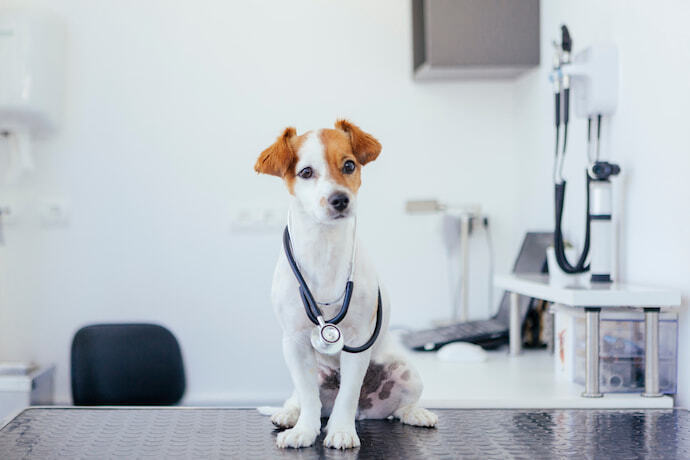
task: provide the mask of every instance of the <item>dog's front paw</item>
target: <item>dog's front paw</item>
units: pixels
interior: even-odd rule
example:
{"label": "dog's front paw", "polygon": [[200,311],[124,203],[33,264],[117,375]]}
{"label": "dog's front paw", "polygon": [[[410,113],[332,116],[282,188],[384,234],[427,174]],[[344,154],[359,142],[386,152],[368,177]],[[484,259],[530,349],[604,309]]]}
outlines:
{"label": "dog's front paw", "polygon": [[360,445],[360,440],[354,427],[350,429],[329,429],[323,443],[326,447],[338,449],[345,449],[359,447]]}
{"label": "dog's front paw", "polygon": [[284,408],[280,410],[271,416],[271,421],[276,427],[283,428],[291,428],[295,426],[299,417],[300,411],[297,407],[291,407],[289,408]]}
{"label": "dog's front paw", "polygon": [[282,432],[278,434],[276,443],[279,448],[286,448],[288,447],[293,448],[308,447],[313,445],[317,436],[318,436],[320,429],[318,428],[309,428],[301,427],[296,425],[295,427]]}

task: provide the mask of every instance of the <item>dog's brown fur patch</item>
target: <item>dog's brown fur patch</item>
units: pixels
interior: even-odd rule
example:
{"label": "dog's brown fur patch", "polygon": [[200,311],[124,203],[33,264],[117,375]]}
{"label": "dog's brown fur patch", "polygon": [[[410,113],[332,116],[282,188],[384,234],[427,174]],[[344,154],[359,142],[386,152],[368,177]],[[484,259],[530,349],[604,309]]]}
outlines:
{"label": "dog's brown fur patch", "polygon": [[329,390],[338,390],[340,383],[340,374],[338,370],[332,370],[329,374],[322,371],[320,372],[321,382],[320,386],[324,389]]}
{"label": "dog's brown fur patch", "polygon": [[295,127],[287,127],[277,139],[275,143],[270,146],[261,153],[255,164],[254,168],[256,172],[266,174],[272,175],[283,178],[290,193],[295,194],[293,189],[296,176],[295,167],[299,159],[298,152],[310,132],[297,136]]}
{"label": "dog's brown fur patch", "polygon": [[[330,175],[337,183],[346,187],[353,193],[357,192],[361,184],[361,177],[360,173],[361,167],[354,154],[347,134],[340,130],[332,129],[324,129],[320,131],[320,139],[324,147],[324,154]],[[354,172],[350,174],[344,174],[342,171],[343,166],[347,160],[351,160],[355,162],[356,168]]]}
{"label": "dog's brown fur patch", "polygon": [[352,151],[361,165],[364,165],[371,161],[375,160],[381,152],[382,147],[378,140],[371,135],[363,131],[356,125],[344,119],[336,120],[335,127],[348,135],[350,142]]}
{"label": "dog's brown fur patch", "polygon": [[369,394],[377,392],[382,383],[388,378],[389,374],[386,370],[384,365],[372,362],[371,361],[364,378],[359,399]]}
{"label": "dog's brown fur patch", "polygon": [[402,362],[400,361],[393,361],[389,366],[389,371],[392,372],[402,365]]}
{"label": "dog's brown fur patch", "polygon": [[362,398],[361,395],[358,404],[360,410],[369,409],[373,407],[373,402],[371,398],[370,397]]}
{"label": "dog's brown fur patch", "polygon": [[378,395],[378,396],[380,400],[384,400],[389,398],[391,394],[391,391],[395,384],[395,380],[388,380],[383,386],[381,390]]}
{"label": "dog's brown fur patch", "polygon": [[382,383],[389,377],[389,374],[385,368],[385,365],[371,362],[368,368],[363,381],[360,393],[358,404],[360,409],[368,409],[374,406],[370,395],[371,395],[377,392]]}
{"label": "dog's brown fur patch", "polygon": [[[361,184],[361,166],[376,159],[381,151],[381,145],[375,138],[347,120],[338,120],[335,124],[335,129],[324,129],[320,131],[320,139],[324,147],[325,159],[331,176],[338,183],[348,188],[353,193],[357,192]],[[298,136],[294,127],[287,127],[274,143],[261,153],[254,166],[256,172],[275,176],[283,178],[290,193],[294,195],[294,186],[297,172],[295,168],[299,158],[299,151],[310,132]],[[352,174],[345,174],[341,171],[347,159],[355,162],[356,168]]]}

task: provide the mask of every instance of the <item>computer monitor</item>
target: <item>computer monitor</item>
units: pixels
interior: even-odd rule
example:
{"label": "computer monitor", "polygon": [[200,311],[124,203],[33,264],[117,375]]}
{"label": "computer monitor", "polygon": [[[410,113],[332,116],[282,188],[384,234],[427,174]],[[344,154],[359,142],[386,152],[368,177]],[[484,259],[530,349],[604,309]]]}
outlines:
{"label": "computer monitor", "polygon": [[[549,246],[553,244],[553,232],[528,232],[524,239],[519,253],[513,268],[513,273],[518,275],[523,274],[543,274],[548,272],[546,257],[546,251]],[[509,327],[510,322],[510,301],[508,292],[504,292],[495,319]],[[523,320],[529,309],[531,300],[527,297],[521,296],[519,301],[520,307],[520,315]]]}

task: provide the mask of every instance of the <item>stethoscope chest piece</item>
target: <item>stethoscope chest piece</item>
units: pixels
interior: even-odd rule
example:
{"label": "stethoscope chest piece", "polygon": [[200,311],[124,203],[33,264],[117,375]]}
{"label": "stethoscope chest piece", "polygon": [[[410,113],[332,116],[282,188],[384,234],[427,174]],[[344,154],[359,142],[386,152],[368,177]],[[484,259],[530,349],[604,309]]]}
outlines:
{"label": "stethoscope chest piece", "polygon": [[312,329],[311,338],[311,343],[314,349],[320,353],[330,355],[338,354],[344,348],[344,339],[338,327],[332,324],[324,324],[322,318],[319,317],[321,323]]}

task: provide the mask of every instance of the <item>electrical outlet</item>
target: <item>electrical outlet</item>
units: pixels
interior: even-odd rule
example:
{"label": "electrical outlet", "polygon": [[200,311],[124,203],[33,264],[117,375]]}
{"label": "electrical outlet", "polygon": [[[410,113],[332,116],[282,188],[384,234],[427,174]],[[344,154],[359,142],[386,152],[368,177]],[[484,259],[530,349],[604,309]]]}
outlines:
{"label": "electrical outlet", "polygon": [[0,218],[2,222],[2,225],[11,226],[16,222],[17,216],[16,207],[10,204],[6,203],[2,203],[0,206]]}
{"label": "electrical outlet", "polygon": [[63,200],[57,200],[53,199],[51,200],[46,200],[40,204],[39,211],[40,222],[42,227],[47,228],[64,227],[68,225],[70,217],[67,203]]}
{"label": "electrical outlet", "polygon": [[286,220],[285,215],[285,211],[271,208],[244,208],[237,211],[231,220],[231,230],[234,232],[254,232],[280,230],[285,224]]}

